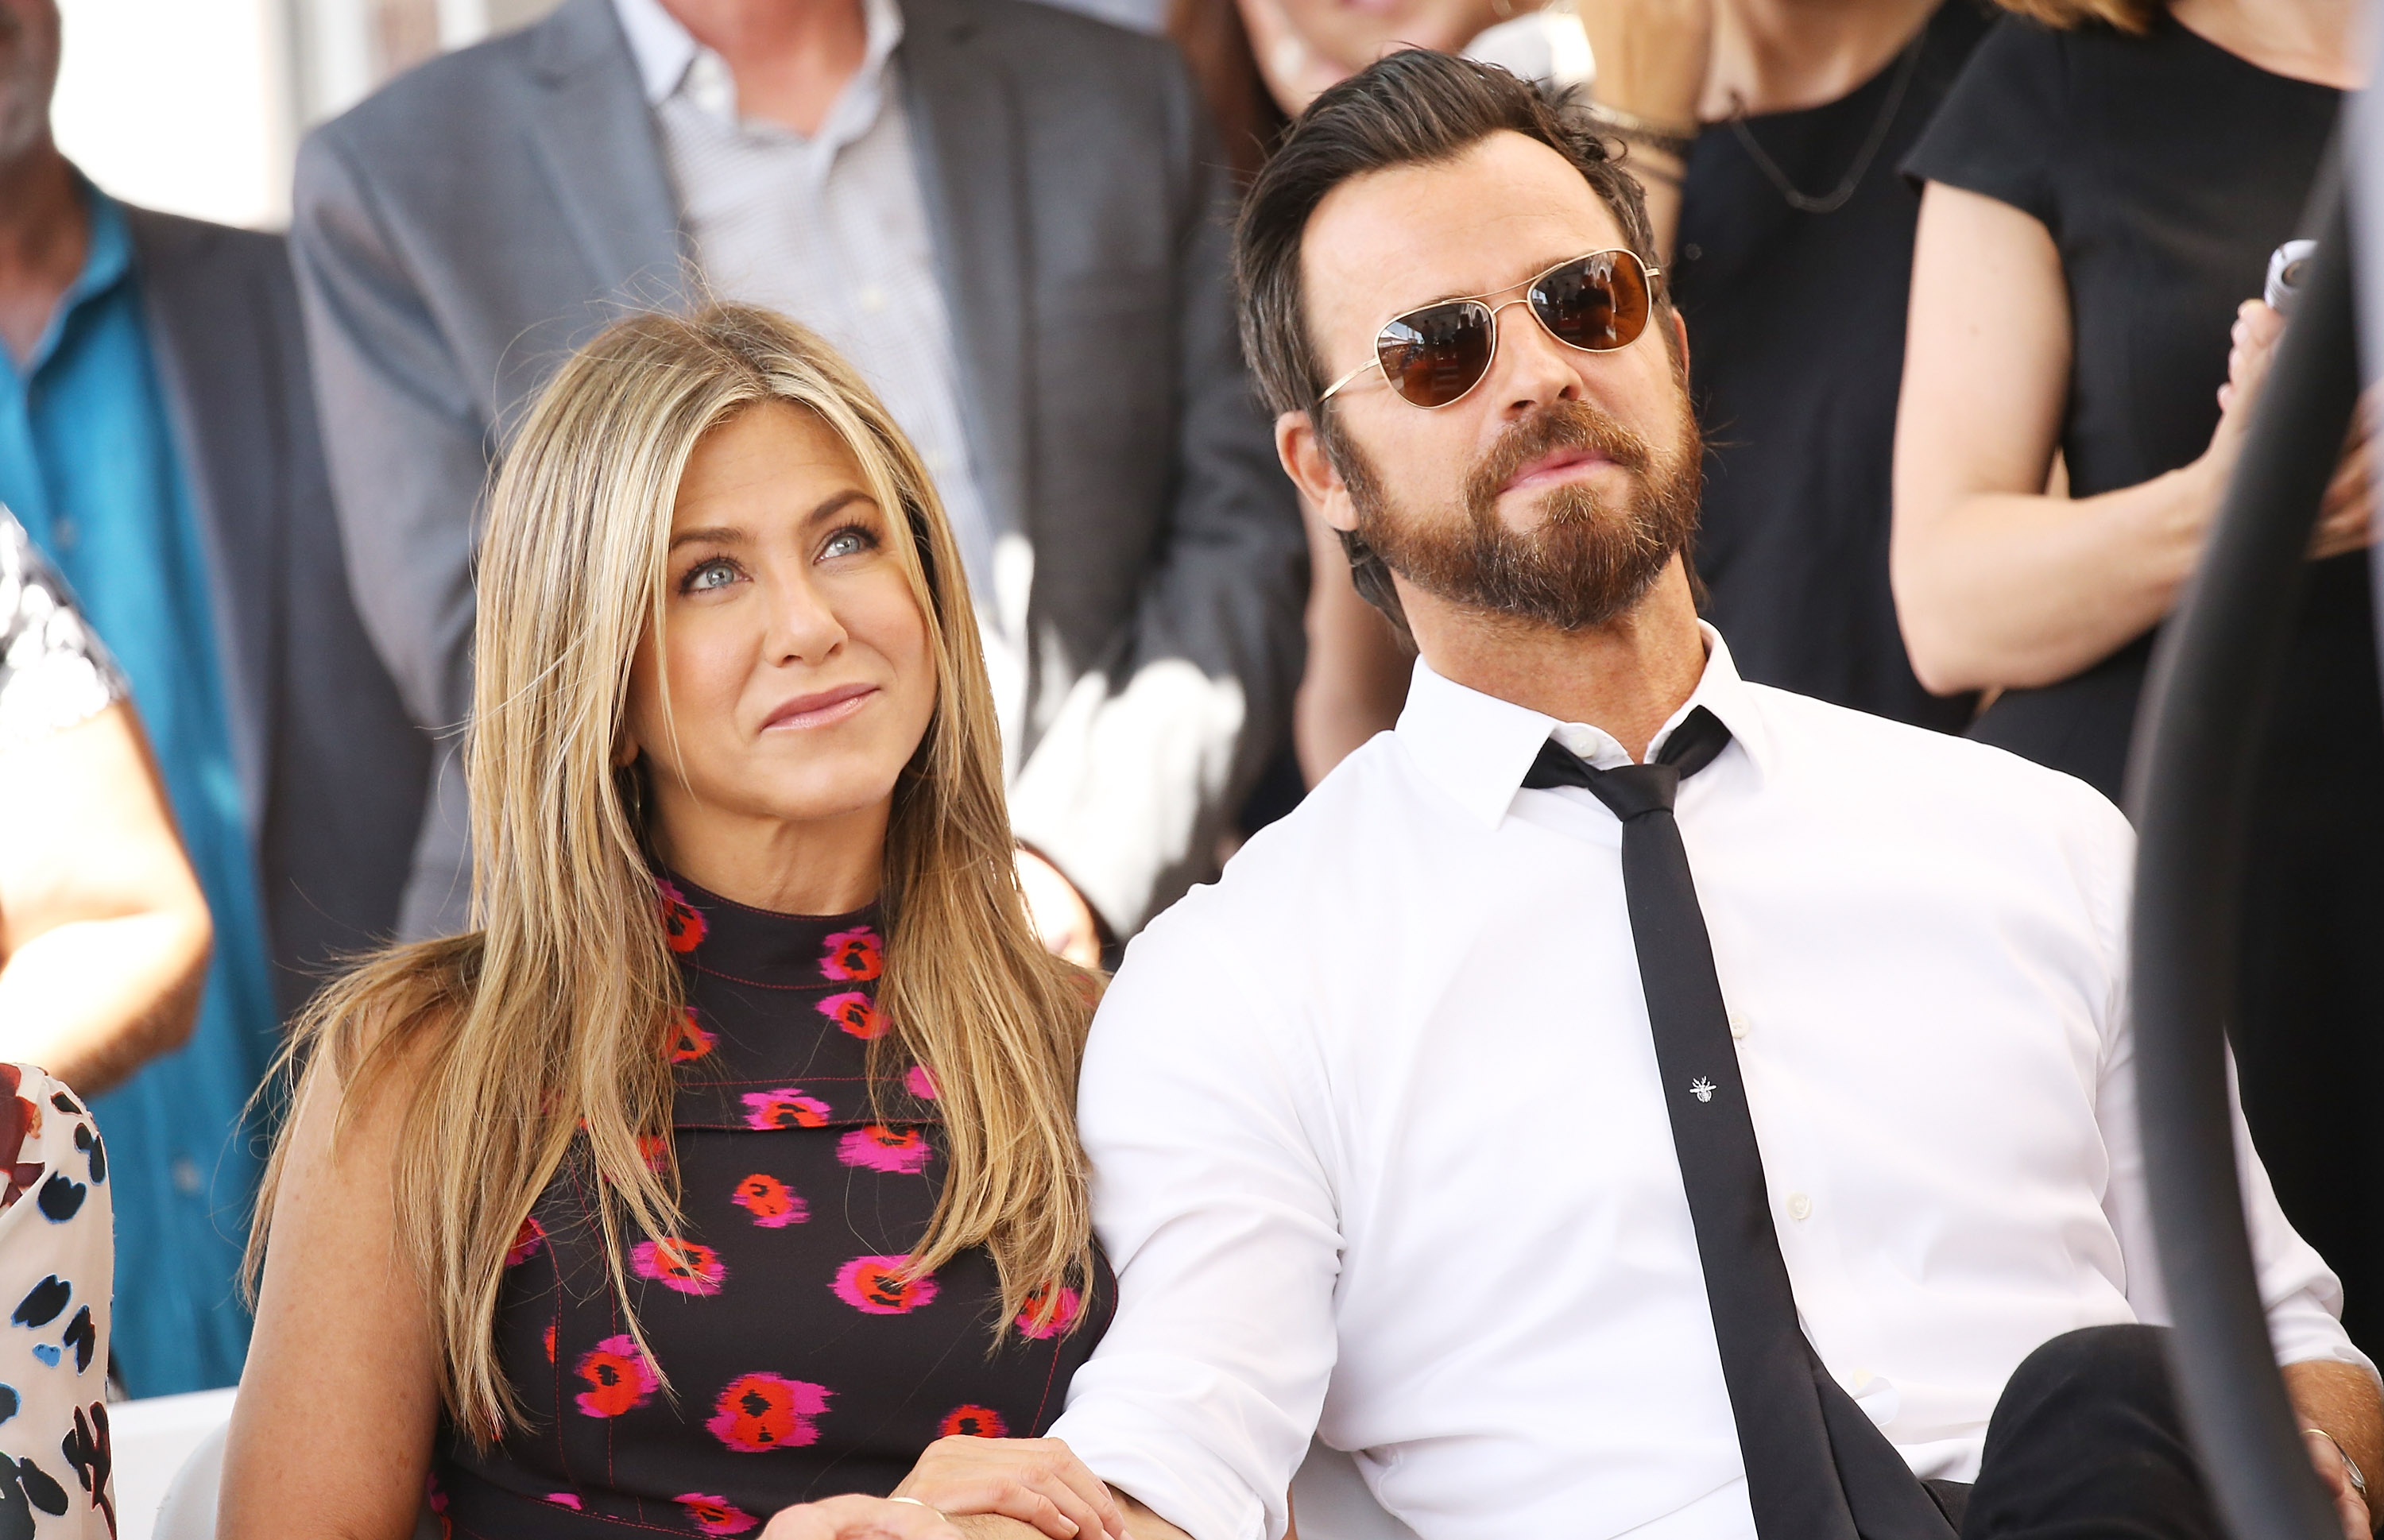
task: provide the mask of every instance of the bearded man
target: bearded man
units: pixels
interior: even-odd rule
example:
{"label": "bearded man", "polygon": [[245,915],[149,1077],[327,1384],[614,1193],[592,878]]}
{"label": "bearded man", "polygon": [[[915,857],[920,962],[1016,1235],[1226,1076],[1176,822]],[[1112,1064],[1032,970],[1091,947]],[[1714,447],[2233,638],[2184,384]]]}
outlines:
{"label": "bearded man", "polygon": [[[1441,55],[1401,52],[1321,96],[1255,184],[1238,232],[1246,345],[1274,407],[1283,464],[1349,544],[1371,596],[1405,624],[1421,653],[1405,714],[1135,942],[1095,1022],[1079,1099],[1099,1230],[1121,1280],[1118,1312],[1054,1430],[1096,1474],[1198,1540],[1282,1535],[1288,1484],[1312,1436],[1355,1456],[1378,1501],[1425,1540],[1934,1540],[2028,1535],[2216,1536],[2219,1532],[2165,1377],[2125,988],[2131,838],[2121,814],[2087,785],[1986,748],[1745,682],[1697,611],[1682,555],[1695,524],[1700,450],[1683,384],[1689,337],[1664,296],[1639,191],[1594,138],[1512,77]],[[2280,1214],[2239,1123],[2247,1211],[2278,1361],[2350,1536],[2368,1534],[2361,1472],[2384,1468],[2375,1369],[2340,1330],[2337,1281]]]}

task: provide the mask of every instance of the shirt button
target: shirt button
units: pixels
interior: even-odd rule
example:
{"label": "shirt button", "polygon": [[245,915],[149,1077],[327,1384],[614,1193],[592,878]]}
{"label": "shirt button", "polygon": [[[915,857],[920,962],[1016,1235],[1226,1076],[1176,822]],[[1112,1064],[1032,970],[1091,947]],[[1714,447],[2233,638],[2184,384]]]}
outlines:
{"label": "shirt button", "polygon": [[1742,1012],[1731,1012],[1728,1015],[1728,1024],[1731,1036],[1735,1039],[1743,1039],[1747,1037],[1750,1027],[1748,1020]]}
{"label": "shirt button", "polygon": [[888,303],[885,292],[875,284],[863,287],[857,295],[857,303],[864,313],[875,315],[884,310]]}
{"label": "shirt button", "polygon": [[201,1190],[202,1185],[201,1174],[194,1160],[187,1154],[177,1154],[171,1164],[171,1179],[177,1191],[185,1196],[197,1196]]}
{"label": "shirt button", "polygon": [[1809,1216],[1812,1207],[1811,1201],[1807,1195],[1801,1192],[1789,1194],[1786,1206],[1790,1215],[1794,1220],[1802,1221]]}

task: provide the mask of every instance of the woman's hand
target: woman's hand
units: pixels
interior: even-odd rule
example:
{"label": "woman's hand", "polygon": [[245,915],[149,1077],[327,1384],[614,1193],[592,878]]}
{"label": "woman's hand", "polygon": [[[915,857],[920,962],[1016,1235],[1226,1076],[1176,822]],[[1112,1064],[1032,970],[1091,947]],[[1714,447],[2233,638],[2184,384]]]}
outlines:
{"label": "woman's hand", "polygon": [[961,1540],[960,1533],[940,1512],[918,1504],[850,1494],[786,1509],[774,1515],[759,1540]]}
{"label": "woman's hand", "polygon": [[1022,847],[1015,851],[1015,870],[1030,920],[1047,950],[1083,968],[1099,968],[1100,960],[1100,938],[1098,924],[1086,900],[1055,865],[1034,851]]}
{"label": "woman's hand", "polygon": [[[2209,449],[2197,464],[2214,479],[2214,505],[2239,458],[2253,407],[2273,365],[2276,348],[2285,329],[2285,318],[2261,300],[2250,300],[2241,305],[2230,333],[2228,382],[2217,392],[2223,415]],[[2325,493],[2319,522],[2311,537],[2310,558],[2324,559],[2365,548],[2374,542],[2372,437],[2376,403],[2364,397],[2346,439],[2342,456]]]}
{"label": "woman's hand", "polygon": [[[1124,1516],[1105,1484],[1079,1461],[1062,1440],[1044,1438],[987,1438],[954,1435],[931,1444],[893,1495],[926,1503],[946,1515],[998,1514],[1026,1523],[1055,1540],[1125,1539]],[[774,1530],[764,1540],[793,1540],[794,1533],[777,1536]]]}

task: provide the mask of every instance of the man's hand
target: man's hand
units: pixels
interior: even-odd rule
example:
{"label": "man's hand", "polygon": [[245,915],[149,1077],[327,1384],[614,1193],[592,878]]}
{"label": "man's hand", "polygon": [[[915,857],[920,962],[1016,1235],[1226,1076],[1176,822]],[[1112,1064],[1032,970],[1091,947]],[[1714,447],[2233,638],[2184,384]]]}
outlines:
{"label": "man's hand", "polygon": [[1028,1524],[1052,1540],[1125,1540],[1125,1519],[1106,1484],[1083,1465],[1063,1441],[1055,1439],[951,1436],[930,1445],[893,1495],[924,1502],[956,1519],[973,1515],[999,1515]]}
{"label": "man's hand", "polygon": [[847,1495],[786,1509],[773,1516],[759,1540],[964,1540],[960,1531],[932,1508],[859,1495]]}
{"label": "man's hand", "polygon": [[1086,968],[1098,968],[1100,959],[1099,930],[1088,904],[1053,863],[1024,846],[1015,854],[1016,873],[1031,922],[1047,950],[1069,962]]}
{"label": "man's hand", "polygon": [[2333,1497],[2346,1540],[2368,1540],[2374,1527],[2369,1507],[2352,1484],[2344,1454],[2358,1461],[2362,1473],[2371,1475],[2384,1465],[2384,1400],[2374,1376],[2361,1366],[2328,1360],[2313,1360],[2283,1366],[2282,1375],[2300,1424],[2305,1431],[2303,1439],[2315,1469]]}

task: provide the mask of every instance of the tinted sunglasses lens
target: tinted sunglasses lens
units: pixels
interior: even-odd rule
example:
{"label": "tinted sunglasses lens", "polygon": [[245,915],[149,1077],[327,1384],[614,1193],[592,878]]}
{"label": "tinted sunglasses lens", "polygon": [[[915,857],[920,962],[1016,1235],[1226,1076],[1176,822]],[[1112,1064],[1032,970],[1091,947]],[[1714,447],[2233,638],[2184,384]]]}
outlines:
{"label": "tinted sunglasses lens", "polygon": [[1607,251],[1561,266],[1536,279],[1529,294],[1532,309],[1552,336],[1572,347],[1594,352],[1613,351],[1629,345],[1638,338],[1646,324],[1650,300],[1645,271],[1630,253]]}
{"label": "tinted sunglasses lens", "polygon": [[1474,387],[1488,370],[1493,352],[1493,326],[1488,307],[1470,301],[1433,305],[1393,318],[1377,337],[1377,354],[1386,379],[1401,397],[1418,407],[1436,407],[1451,404]]}

